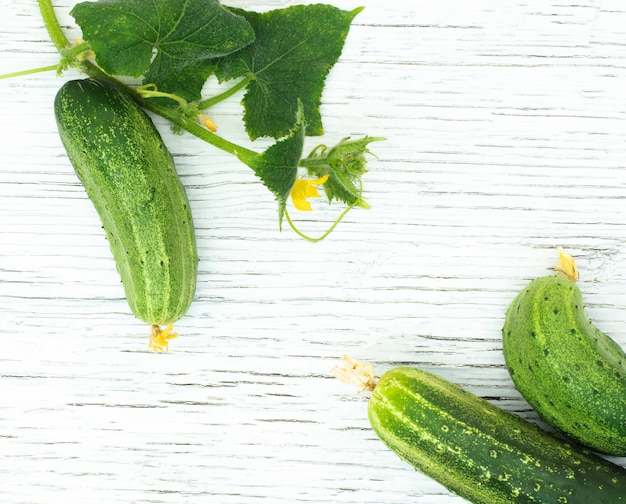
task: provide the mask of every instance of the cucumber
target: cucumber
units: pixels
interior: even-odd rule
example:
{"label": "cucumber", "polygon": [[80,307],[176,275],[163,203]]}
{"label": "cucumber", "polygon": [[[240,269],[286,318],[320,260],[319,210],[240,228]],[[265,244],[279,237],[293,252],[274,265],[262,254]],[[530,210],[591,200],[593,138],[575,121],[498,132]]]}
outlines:
{"label": "cucumber", "polygon": [[60,136],[69,158],[77,174],[100,217],[132,312],[137,318],[153,326],[153,339],[159,336],[158,325],[174,323],[187,312],[195,294],[198,258],[193,221],[189,204],[184,188],[178,178],[172,157],[150,118],[130,95],[119,86],[105,79],[90,78],[66,82],[57,93],[54,104],[55,115]]}
{"label": "cucumber", "polygon": [[505,362],[515,386],[544,421],[582,445],[597,451],[620,456],[626,455],[626,355],[617,343],[593,325],[585,312],[581,292],[572,279],[559,276],[545,276],[531,281],[515,298],[508,309],[502,333]]}
{"label": "cucumber", "polygon": [[386,372],[376,385],[368,404],[369,420],[375,432],[386,445],[416,469],[441,483],[451,491],[471,502],[479,504],[527,503],[544,504],[613,504],[626,502],[626,470],[580,447],[575,446],[541,429],[537,425],[508,412],[446,380],[424,371],[407,367],[399,367]]}

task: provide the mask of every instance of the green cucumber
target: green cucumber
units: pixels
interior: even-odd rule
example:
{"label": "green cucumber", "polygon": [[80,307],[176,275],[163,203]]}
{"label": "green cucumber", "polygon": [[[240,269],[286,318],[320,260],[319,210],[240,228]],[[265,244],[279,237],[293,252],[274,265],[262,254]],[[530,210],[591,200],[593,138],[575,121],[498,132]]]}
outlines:
{"label": "green cucumber", "polygon": [[57,93],[54,104],[55,115],[62,143],[77,174],[100,217],[114,257],[131,311],[139,319],[153,326],[153,337],[155,325],[174,323],[187,312],[195,294],[198,257],[193,222],[189,204],[184,188],[178,178],[172,157],[150,118],[130,95],[119,86],[105,79],[91,78],[66,82]]}
{"label": "green cucumber", "polygon": [[626,501],[626,470],[580,447],[571,444],[541,429],[537,425],[510,413],[442,378],[418,369],[399,367],[386,372],[374,387],[368,406],[369,420],[375,432],[386,445],[416,469],[441,483],[451,491],[471,502],[479,504],[527,503],[544,504],[614,504]]}
{"label": "green cucumber", "polygon": [[626,455],[626,355],[617,343],[593,325],[585,312],[581,292],[572,279],[559,276],[545,276],[532,281],[517,295],[508,309],[503,330],[503,350],[507,367],[515,386],[544,421],[582,445],[597,451],[620,456]]}

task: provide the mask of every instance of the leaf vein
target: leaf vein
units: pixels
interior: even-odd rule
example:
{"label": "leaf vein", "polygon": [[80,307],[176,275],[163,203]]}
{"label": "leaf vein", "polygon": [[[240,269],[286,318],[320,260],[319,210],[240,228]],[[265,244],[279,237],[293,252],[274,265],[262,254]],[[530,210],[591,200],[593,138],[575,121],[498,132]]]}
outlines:
{"label": "leaf vein", "polygon": [[186,10],[189,4],[189,0],[184,0],[184,4],[181,8],[178,18],[173,22],[171,27],[170,28],[169,32],[162,37],[163,40],[167,40],[181,23],[183,18],[184,18]]}

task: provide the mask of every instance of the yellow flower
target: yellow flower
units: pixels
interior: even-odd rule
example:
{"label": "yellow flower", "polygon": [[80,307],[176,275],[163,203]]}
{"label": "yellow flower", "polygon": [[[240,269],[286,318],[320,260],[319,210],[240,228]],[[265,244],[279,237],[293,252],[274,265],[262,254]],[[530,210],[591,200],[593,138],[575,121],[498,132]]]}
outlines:
{"label": "yellow flower", "polygon": [[554,267],[558,274],[565,276],[571,280],[575,282],[579,279],[579,274],[577,266],[574,258],[570,254],[566,252],[560,247],[556,248],[559,253],[561,261],[562,262]]}
{"label": "yellow flower", "polygon": [[310,202],[306,200],[309,198],[319,198],[320,196],[316,187],[325,183],[328,179],[328,174],[320,178],[312,180],[302,179],[297,179],[291,191],[291,197],[295,208],[302,211],[311,211],[312,209]]}
{"label": "yellow flower", "polygon": [[152,325],[152,329],[149,344],[149,348],[154,352],[162,353],[168,351],[168,340],[170,340],[178,337],[178,334],[172,332],[173,328],[173,324],[169,324],[166,328],[162,329],[156,324]]}
{"label": "yellow flower", "polygon": [[199,115],[198,117],[200,121],[204,124],[207,129],[215,133],[218,129],[216,124],[214,123],[210,117],[203,115]]}

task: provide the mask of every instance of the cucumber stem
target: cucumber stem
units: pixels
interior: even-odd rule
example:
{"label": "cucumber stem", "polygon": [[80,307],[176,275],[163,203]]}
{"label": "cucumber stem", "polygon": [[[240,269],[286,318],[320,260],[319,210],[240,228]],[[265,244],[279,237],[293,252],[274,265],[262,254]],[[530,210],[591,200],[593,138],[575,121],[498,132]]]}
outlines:
{"label": "cucumber stem", "polygon": [[71,62],[77,58],[78,56],[91,50],[90,45],[86,42],[78,42],[74,45],[71,45],[59,51],[62,57],[69,62]]}
{"label": "cucumber stem", "polygon": [[249,75],[243,79],[232,87],[221,93],[210,98],[206,99],[202,101],[198,104],[198,110],[205,110],[218,103],[228,98],[233,95],[248,84],[253,79],[252,75]]}
{"label": "cucumber stem", "polygon": [[154,113],[168,120],[182,129],[224,151],[235,155],[245,163],[245,159],[250,159],[258,155],[255,151],[250,150],[239,145],[231,142],[210,131],[193,120],[185,116],[175,109],[162,106],[149,100],[140,99],[142,106]]}
{"label": "cucumber stem", "polygon": [[46,28],[51,39],[51,40],[59,52],[67,48],[70,44],[59,23],[52,4],[52,0],[38,0],[40,10]]}
{"label": "cucumber stem", "polygon": [[42,67],[14,72],[6,74],[0,75],[0,79],[4,79],[22,76],[38,73],[56,70],[58,69],[58,65],[52,65],[50,66]]}
{"label": "cucumber stem", "polygon": [[291,219],[289,213],[285,207],[284,214],[289,225],[294,232],[301,237],[310,242],[315,243],[321,241],[331,234],[338,225],[349,211],[353,209],[356,204],[356,201],[350,205],[346,208],[342,212],[329,228],[329,229],[320,236],[316,238],[307,235],[299,230]]}
{"label": "cucumber stem", "polygon": [[178,103],[180,107],[185,108],[188,106],[188,102],[182,98],[177,95],[170,93],[162,92],[158,90],[156,84],[150,83],[152,84],[145,84],[137,88],[136,91],[142,98],[167,98],[174,101]]}

